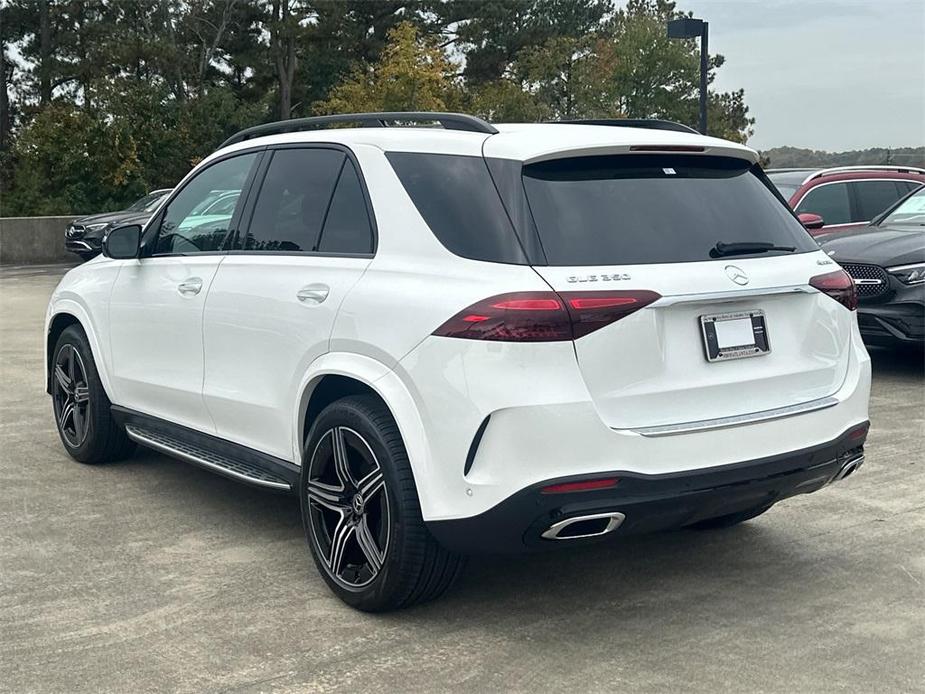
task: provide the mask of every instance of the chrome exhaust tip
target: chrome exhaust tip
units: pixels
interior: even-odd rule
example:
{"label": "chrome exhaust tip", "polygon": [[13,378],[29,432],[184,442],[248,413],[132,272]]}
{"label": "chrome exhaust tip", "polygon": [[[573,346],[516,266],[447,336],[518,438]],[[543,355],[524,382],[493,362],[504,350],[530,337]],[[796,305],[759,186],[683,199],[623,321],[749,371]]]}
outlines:
{"label": "chrome exhaust tip", "polygon": [[859,469],[864,462],[865,458],[864,454],[860,453],[847,460],[833,478],[833,481],[840,481],[845,479]]}
{"label": "chrome exhaust tip", "polygon": [[588,515],[570,517],[552,524],[546,531],[541,534],[542,538],[550,540],[570,540],[603,536],[617,529],[625,519],[625,515],[619,512],[608,512]]}

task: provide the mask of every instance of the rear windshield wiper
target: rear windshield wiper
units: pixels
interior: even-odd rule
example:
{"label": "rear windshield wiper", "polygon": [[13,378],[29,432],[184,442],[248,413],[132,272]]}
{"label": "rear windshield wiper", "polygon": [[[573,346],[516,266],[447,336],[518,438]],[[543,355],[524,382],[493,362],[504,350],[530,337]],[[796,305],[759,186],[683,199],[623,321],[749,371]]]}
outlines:
{"label": "rear windshield wiper", "polygon": [[710,252],[711,257],[721,257],[737,255],[742,255],[775,251],[794,252],[796,247],[790,246],[779,246],[773,243],[767,242],[735,242],[729,243],[721,242],[717,242]]}

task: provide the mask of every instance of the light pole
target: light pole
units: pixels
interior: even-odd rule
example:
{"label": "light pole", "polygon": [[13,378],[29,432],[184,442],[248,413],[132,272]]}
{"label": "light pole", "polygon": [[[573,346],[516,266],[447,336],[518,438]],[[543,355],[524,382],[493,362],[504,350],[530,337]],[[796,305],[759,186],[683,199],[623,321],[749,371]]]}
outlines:
{"label": "light pole", "polygon": [[708,22],[698,19],[688,17],[667,21],[667,38],[693,38],[700,37],[700,82],[699,105],[699,129],[702,134],[707,135],[707,86],[708,64]]}

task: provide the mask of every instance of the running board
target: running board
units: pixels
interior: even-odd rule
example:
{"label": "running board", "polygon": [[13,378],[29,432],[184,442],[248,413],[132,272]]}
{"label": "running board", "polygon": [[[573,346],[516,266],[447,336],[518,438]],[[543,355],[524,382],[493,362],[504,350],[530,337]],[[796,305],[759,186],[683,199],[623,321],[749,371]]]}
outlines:
{"label": "running board", "polygon": [[267,488],[286,491],[291,491],[291,484],[285,479],[253,464],[221,455],[202,447],[176,438],[161,432],[151,430],[134,423],[124,425],[129,438],[140,444],[171,456],[243,482]]}

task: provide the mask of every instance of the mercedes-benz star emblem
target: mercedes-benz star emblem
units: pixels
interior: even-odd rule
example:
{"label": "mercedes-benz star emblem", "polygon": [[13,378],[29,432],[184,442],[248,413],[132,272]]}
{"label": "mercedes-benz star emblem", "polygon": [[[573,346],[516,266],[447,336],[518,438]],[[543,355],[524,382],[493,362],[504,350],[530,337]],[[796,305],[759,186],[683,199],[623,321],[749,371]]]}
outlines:
{"label": "mercedes-benz star emblem", "polygon": [[742,269],[734,265],[727,265],[725,268],[725,272],[730,279],[737,284],[743,286],[748,284],[749,279]]}

